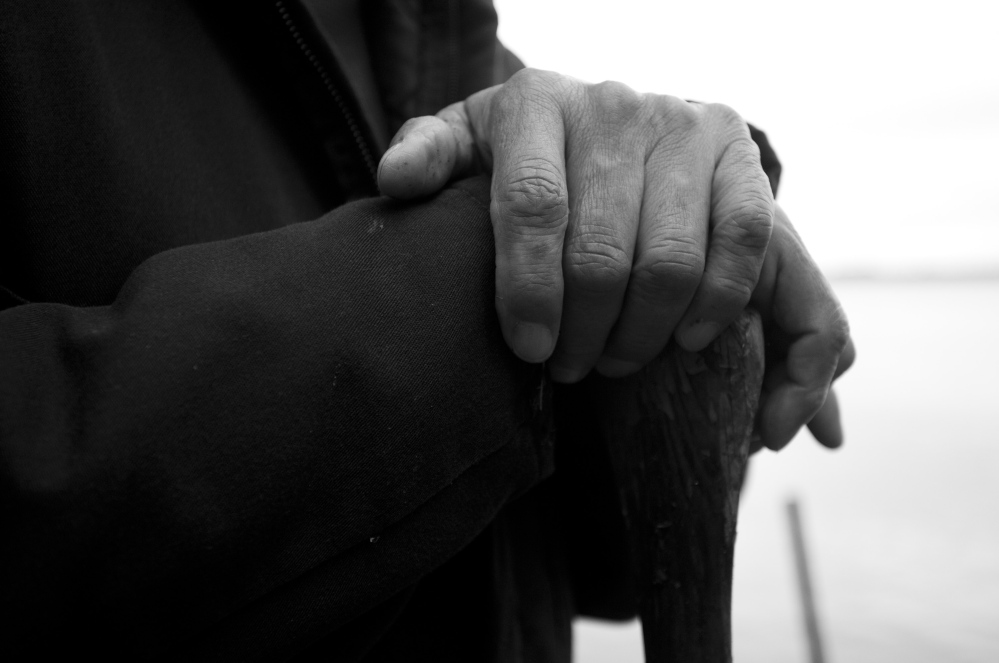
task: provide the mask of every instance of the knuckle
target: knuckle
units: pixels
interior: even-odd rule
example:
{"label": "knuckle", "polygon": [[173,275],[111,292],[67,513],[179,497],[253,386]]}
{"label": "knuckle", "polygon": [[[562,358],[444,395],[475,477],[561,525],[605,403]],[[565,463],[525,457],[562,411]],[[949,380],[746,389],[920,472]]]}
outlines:
{"label": "knuckle", "polygon": [[728,169],[737,174],[755,177],[754,189],[758,191],[760,196],[767,199],[772,199],[772,194],[762,166],[759,148],[745,130],[740,132],[730,132],[723,136],[725,147],[718,161],[719,166]]}
{"label": "knuckle", "polygon": [[760,166],[761,162],[761,155],[759,147],[748,134],[748,125],[741,123],[737,128],[738,133],[733,137],[732,142],[735,149],[735,154],[740,162],[756,166]]}
{"label": "knuckle", "polygon": [[516,72],[510,77],[509,82],[518,85],[530,87],[540,82],[548,82],[561,77],[556,73],[551,71],[530,67],[526,67]]}
{"label": "knuckle", "polygon": [[620,289],[628,283],[631,267],[630,260],[627,252],[620,245],[617,239],[609,234],[599,233],[588,233],[575,242],[574,250],[568,251],[564,273],[565,281],[575,289],[596,294],[606,294]]}
{"label": "knuckle", "polygon": [[631,279],[638,294],[659,299],[676,300],[688,298],[696,289],[701,279],[704,269],[705,259],[702,251],[692,239],[675,239],[667,243],[647,251],[632,272]]}
{"label": "knuckle", "polygon": [[599,122],[626,123],[632,120],[640,113],[643,104],[641,96],[627,85],[616,81],[604,81],[598,84],[587,86],[587,94],[596,111]]}
{"label": "knuckle", "polygon": [[520,104],[525,98],[546,97],[553,97],[566,92],[574,86],[575,82],[569,77],[550,71],[532,68],[524,68],[513,74],[503,86],[496,98],[496,103],[505,104]]}
{"label": "knuckle", "polygon": [[556,270],[551,269],[546,265],[540,264],[536,265],[523,266],[516,274],[512,281],[513,286],[517,296],[526,297],[546,297],[560,288],[559,276]]}
{"label": "knuckle", "polygon": [[664,184],[668,185],[670,209],[665,214],[675,216],[679,222],[685,219],[698,205],[701,199],[699,183],[691,171],[684,169],[678,169],[668,175],[664,180]]}
{"label": "knuckle", "polygon": [[568,197],[562,178],[555,165],[545,159],[529,159],[520,163],[511,171],[500,207],[502,213],[510,220],[529,220],[531,226],[543,228],[556,228],[565,224],[568,214]]}
{"label": "knuckle", "polygon": [[675,132],[687,133],[698,129],[702,121],[702,112],[698,104],[694,104],[670,95],[645,95],[645,101],[650,115],[649,122],[659,136]]}
{"label": "knuckle", "polygon": [[529,67],[520,69],[509,78],[504,86],[504,91],[528,89],[536,86],[538,82],[546,79],[549,72]]}
{"label": "knuckle", "polygon": [[730,273],[716,275],[711,281],[712,296],[727,307],[740,308],[746,304],[751,298],[755,284],[746,274]]}
{"label": "knuckle", "polygon": [[808,361],[815,372],[813,379],[817,381],[831,379],[844,354],[850,341],[850,331],[848,322],[841,306],[833,300],[834,308],[822,322],[818,325],[811,350],[807,353]]}
{"label": "knuckle", "polygon": [[843,353],[850,339],[850,329],[848,320],[841,306],[837,305],[834,316],[826,333],[830,350],[832,355],[837,358]]}
{"label": "knuckle", "polygon": [[772,232],[774,220],[774,210],[772,202],[758,199],[750,199],[742,202],[733,212],[730,218],[730,222],[719,226],[717,230],[725,235],[735,247],[747,250],[753,254],[763,253],[767,249]]}
{"label": "knuckle", "polygon": [[748,129],[745,121],[738,112],[729,106],[721,103],[711,103],[705,105],[705,110],[713,120],[722,126],[732,129],[738,128],[742,132],[748,135]]}
{"label": "knuckle", "polygon": [[522,81],[511,78],[506,84],[502,86],[492,99],[490,114],[494,117],[503,117],[519,111],[525,105],[525,99],[529,96],[526,90],[526,84]]}

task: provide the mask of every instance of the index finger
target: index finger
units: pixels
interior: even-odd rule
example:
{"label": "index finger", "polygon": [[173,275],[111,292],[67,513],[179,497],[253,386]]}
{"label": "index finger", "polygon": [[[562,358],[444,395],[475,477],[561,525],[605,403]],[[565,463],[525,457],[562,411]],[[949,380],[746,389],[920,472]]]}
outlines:
{"label": "index finger", "polygon": [[491,100],[486,117],[478,119],[485,124],[493,158],[491,215],[496,247],[496,305],[504,336],[511,349],[522,359],[529,362],[542,362],[550,356],[557,340],[563,299],[562,252],[568,217],[568,196],[565,172],[565,137],[562,113],[555,75],[529,70],[515,76]]}

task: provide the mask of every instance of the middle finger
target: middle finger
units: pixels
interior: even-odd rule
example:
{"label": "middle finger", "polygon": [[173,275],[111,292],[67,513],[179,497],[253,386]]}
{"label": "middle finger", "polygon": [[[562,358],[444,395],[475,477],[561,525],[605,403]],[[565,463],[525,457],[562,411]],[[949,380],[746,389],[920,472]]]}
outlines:
{"label": "middle finger", "polygon": [[628,87],[618,83],[604,83],[590,88],[588,110],[595,121],[578,123],[583,129],[566,133],[566,169],[570,213],[563,258],[564,298],[561,333],[550,367],[552,378],[560,382],[575,382],[585,376],[597,361],[620,313],[630,275],[638,229],[644,183],[643,145],[633,126],[641,111],[641,97]]}

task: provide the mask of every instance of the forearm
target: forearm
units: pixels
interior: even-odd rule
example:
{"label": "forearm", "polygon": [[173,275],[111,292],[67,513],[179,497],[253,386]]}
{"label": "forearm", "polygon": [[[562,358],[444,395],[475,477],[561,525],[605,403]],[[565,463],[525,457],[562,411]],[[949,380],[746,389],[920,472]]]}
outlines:
{"label": "forearm", "polygon": [[[155,256],[136,269],[111,307],[77,308],[51,304],[21,305],[0,312],[0,438],[3,480],[3,582],[8,606],[18,605],[10,626],[25,637],[56,625],[96,637],[111,624],[135,646],[157,648],[161,637],[177,643],[285,585],[405,521],[410,526],[463,475],[508,448],[520,464],[461,521],[459,538],[472,536],[509,497],[525,489],[547,471],[546,449],[530,426],[539,372],[516,361],[501,341],[493,311],[491,234],[485,206],[464,191],[451,190],[426,203],[405,207],[379,199],[346,206],[314,222],[228,241],[177,249]],[[445,539],[421,556],[390,549],[386,553],[401,581],[415,581],[434,557],[440,563],[465,541]],[[358,607],[347,604],[327,606],[330,624]],[[373,604],[388,596],[363,596]]]}

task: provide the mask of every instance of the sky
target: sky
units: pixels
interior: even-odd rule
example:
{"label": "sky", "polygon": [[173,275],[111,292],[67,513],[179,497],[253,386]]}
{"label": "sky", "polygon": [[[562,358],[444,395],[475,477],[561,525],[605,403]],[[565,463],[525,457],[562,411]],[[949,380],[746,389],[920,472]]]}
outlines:
{"label": "sky", "polygon": [[817,261],[832,276],[950,276],[999,272],[999,211],[994,203],[999,186],[999,2],[956,0],[945,2],[842,0],[835,3],[733,0],[707,2],[548,0],[496,0],[501,40],[530,66],[553,70],[592,82],[619,80],[638,90],[726,104],[767,132],[785,167],[778,202],[786,209]]}

